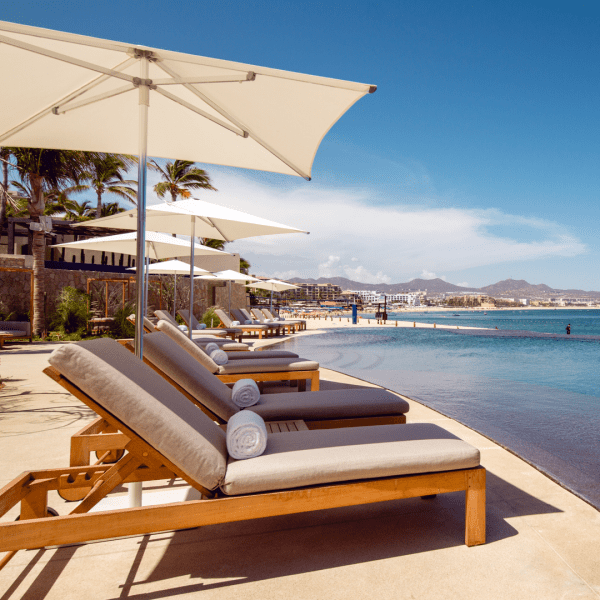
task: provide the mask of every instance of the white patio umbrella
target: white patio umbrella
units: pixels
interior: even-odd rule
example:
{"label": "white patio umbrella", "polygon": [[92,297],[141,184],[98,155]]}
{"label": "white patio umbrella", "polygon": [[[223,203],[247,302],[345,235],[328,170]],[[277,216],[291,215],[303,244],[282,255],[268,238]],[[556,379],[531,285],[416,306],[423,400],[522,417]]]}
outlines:
{"label": "white patio umbrella", "polygon": [[[249,237],[289,233],[308,233],[308,232],[233,209],[197,199],[191,199],[153,205],[146,208],[146,229],[191,235],[191,239],[198,236],[230,241]],[[106,217],[85,222],[85,226],[131,229],[137,218],[137,209],[127,211]],[[193,307],[193,286],[190,286],[190,295],[189,306]],[[192,246],[190,257],[190,265],[194,265],[194,251]],[[191,339],[192,332],[190,328],[189,333]]]}
{"label": "white patio umbrella", "polygon": [[[146,198],[146,156],[174,158],[296,175],[309,179],[315,155],[323,137],[341,116],[364,95],[375,91],[375,86],[289,72],[4,22],[0,22],[0,80],[10,83],[11,93],[3,94],[0,103],[0,145],[113,152],[139,155],[137,230],[140,234],[136,265],[143,266]],[[136,320],[136,354],[142,355],[142,318]],[[143,309],[143,269],[138,269],[138,310]]]}
{"label": "white patio umbrella", "polygon": [[238,272],[231,270],[225,270],[213,273],[213,277],[200,276],[195,279],[209,279],[214,278],[214,279],[228,282],[228,310],[231,315],[231,282],[245,283],[251,281],[259,281],[257,278]]}
{"label": "white patio umbrella", "polygon": [[[177,275],[188,275],[190,271],[190,265],[182,261],[174,259],[174,260],[165,261],[154,263],[148,266],[147,270],[148,274],[166,274],[174,276],[174,290],[173,313],[174,319],[176,315],[176,303],[177,279]],[[209,271],[193,266],[193,275],[210,275]],[[135,270],[135,268],[131,268],[130,270]]]}
{"label": "white patio umbrella", "polygon": [[278,292],[285,291],[291,289],[296,289],[300,287],[289,283],[274,279],[270,279],[268,280],[264,280],[250,284],[246,287],[255,288],[267,290],[271,290],[270,301],[270,309],[272,312],[273,291]]}

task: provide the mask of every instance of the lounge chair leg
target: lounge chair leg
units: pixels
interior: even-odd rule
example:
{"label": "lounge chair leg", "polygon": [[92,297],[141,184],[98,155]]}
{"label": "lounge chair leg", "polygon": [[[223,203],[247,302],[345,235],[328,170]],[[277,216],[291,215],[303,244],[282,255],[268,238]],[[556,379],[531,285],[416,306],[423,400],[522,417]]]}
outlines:
{"label": "lounge chair leg", "polygon": [[306,379],[300,379],[302,380],[298,380],[298,391],[301,392],[305,392],[306,390]]}
{"label": "lounge chair leg", "polygon": [[470,546],[484,544],[486,539],[486,472],[484,468],[479,468],[468,472],[467,477],[465,526],[465,545]]}

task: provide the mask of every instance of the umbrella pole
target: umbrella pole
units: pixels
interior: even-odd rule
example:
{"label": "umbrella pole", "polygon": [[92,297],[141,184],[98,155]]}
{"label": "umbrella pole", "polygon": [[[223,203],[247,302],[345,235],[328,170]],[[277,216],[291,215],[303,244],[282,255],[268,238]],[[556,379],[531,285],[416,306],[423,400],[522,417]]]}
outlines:
{"label": "umbrella pole", "polygon": [[231,316],[231,280],[227,283],[229,284],[228,303],[229,316]]}
{"label": "umbrella pole", "polygon": [[189,324],[188,331],[190,341],[192,338],[193,318],[194,314],[193,311],[194,303],[194,272],[195,250],[195,217],[191,216],[191,235],[190,266],[190,283],[189,306]]}
{"label": "umbrella pole", "polygon": [[173,309],[173,318],[177,317],[176,316],[176,293],[177,289],[176,284],[177,286],[177,274],[174,274],[174,290]]}
{"label": "umbrella pole", "polygon": [[[149,86],[140,82],[139,87],[139,153],[138,176],[137,205],[137,234],[136,277],[137,299],[135,329],[135,353],[141,360],[143,355],[143,321],[146,313],[145,300],[144,271],[145,259],[145,221],[147,174],[147,143],[149,99]],[[130,507],[140,507],[142,502],[142,482],[131,482],[128,489],[128,499]],[[142,56],[140,60],[140,78],[142,82],[149,79],[149,62],[147,56]]]}
{"label": "umbrella pole", "polygon": [[270,311],[272,314],[273,308],[273,289],[271,289],[270,300]]}

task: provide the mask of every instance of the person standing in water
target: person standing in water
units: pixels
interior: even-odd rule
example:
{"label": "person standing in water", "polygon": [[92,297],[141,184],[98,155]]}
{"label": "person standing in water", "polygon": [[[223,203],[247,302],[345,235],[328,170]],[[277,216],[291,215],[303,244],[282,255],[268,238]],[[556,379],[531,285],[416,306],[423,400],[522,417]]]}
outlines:
{"label": "person standing in water", "polygon": [[566,334],[569,335],[571,334],[571,326],[569,323],[566,327]]}

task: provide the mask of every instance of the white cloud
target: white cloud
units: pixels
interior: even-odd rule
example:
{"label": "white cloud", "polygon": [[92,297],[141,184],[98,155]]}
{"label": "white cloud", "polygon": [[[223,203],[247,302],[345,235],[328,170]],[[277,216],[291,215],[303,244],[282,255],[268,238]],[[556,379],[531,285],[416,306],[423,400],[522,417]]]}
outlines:
{"label": "white cloud", "polygon": [[[430,272],[423,270],[419,277],[423,279],[434,279],[438,278],[438,275],[436,273]],[[445,280],[445,277],[440,277],[441,279]]]}
{"label": "white cloud", "polygon": [[462,287],[467,287],[465,288],[471,287],[468,282],[465,281],[465,282],[456,283],[455,285]]}
{"label": "white cloud", "polygon": [[[226,249],[250,257],[254,271],[284,277],[285,273],[298,273],[300,277],[319,277],[344,276],[367,283],[407,281],[419,272],[423,278],[434,278],[438,272],[454,272],[469,268],[552,257],[572,257],[586,252],[586,246],[576,238],[565,233],[562,225],[541,219],[506,214],[496,209],[476,210],[422,207],[400,201],[394,205],[379,205],[373,192],[366,190],[325,189],[313,183],[293,180],[278,187],[257,181],[255,177],[231,170],[210,168],[218,193],[200,192],[198,196],[210,201],[309,231],[310,235],[295,234],[270,236],[241,240],[227,245]],[[496,226],[505,231],[508,225],[511,237],[493,233]],[[361,262],[359,267],[349,265]]]}

